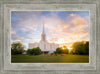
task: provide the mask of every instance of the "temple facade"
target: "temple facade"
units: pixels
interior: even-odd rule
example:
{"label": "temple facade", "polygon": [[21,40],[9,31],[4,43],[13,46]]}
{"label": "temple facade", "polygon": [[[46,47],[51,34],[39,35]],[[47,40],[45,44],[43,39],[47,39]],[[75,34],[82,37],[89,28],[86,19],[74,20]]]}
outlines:
{"label": "temple facade", "polygon": [[39,47],[42,51],[43,53],[48,54],[52,53],[57,50],[55,49],[59,47],[59,44],[51,43],[48,42],[46,38],[45,27],[44,26],[44,22],[43,24],[43,30],[41,35],[41,39],[38,44],[37,42],[34,43],[29,43],[29,49]]}

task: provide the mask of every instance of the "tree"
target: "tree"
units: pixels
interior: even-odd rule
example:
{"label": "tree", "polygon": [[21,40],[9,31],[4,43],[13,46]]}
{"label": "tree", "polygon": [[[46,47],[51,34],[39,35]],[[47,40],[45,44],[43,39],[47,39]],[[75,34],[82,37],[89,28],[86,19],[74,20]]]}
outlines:
{"label": "tree", "polygon": [[77,42],[73,43],[72,48],[73,48],[71,52],[72,54],[76,54],[87,55],[89,54],[89,41],[80,41],[82,42]]}
{"label": "tree", "polygon": [[40,55],[42,52],[40,48],[38,47],[36,48],[28,49],[27,52],[27,54],[32,55]]}
{"label": "tree", "polygon": [[85,47],[84,46],[85,51],[86,52],[84,53],[89,55],[89,41],[86,41],[84,45]]}
{"label": "tree", "polygon": [[59,47],[57,48],[55,53],[57,54],[61,54],[62,53],[62,49]]}
{"label": "tree", "polygon": [[24,47],[22,43],[18,42],[15,42],[11,44],[11,53],[12,55],[21,54],[24,52]]}

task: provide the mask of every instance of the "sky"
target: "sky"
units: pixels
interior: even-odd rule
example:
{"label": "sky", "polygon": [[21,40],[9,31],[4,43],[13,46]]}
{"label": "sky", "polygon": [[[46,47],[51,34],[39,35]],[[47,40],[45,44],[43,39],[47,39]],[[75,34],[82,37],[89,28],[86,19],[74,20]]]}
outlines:
{"label": "sky", "polygon": [[22,43],[27,49],[28,47],[28,43],[30,43],[39,42],[41,38],[41,37],[43,22],[44,21],[46,37],[47,41],[51,43],[56,43],[60,44],[65,43],[69,44],[69,45],[77,41],[89,41],[89,11],[12,11],[11,14],[11,43],[15,42],[19,42],[18,41]]}

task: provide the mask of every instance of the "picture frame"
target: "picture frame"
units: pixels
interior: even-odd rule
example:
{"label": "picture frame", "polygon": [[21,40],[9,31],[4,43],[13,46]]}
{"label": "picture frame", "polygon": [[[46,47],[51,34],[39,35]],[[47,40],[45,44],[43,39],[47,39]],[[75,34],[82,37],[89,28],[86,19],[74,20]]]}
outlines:
{"label": "picture frame", "polygon": [[[99,14],[100,10],[99,12],[100,1],[98,0],[93,1],[93,0],[88,1],[86,0],[76,0],[72,1],[64,0],[57,0],[59,1],[53,0],[49,1],[49,0],[44,1],[42,0],[25,1],[19,0],[18,1],[14,0],[12,1],[8,0],[6,1],[0,1],[1,9],[1,13],[0,11],[1,16],[0,35],[0,40],[1,38],[0,45],[0,63],[1,69],[0,67],[1,73],[1,74],[5,73],[9,74],[13,73],[18,74],[49,74],[47,73],[54,74],[64,74],[62,73],[79,74],[83,73],[90,74],[98,74],[100,73],[99,68],[100,70],[100,64],[99,60],[100,56],[99,43],[100,45],[99,32],[99,18],[100,18]],[[32,10],[38,11],[39,10],[69,10],[73,11],[76,10],[88,10],[90,13],[89,31],[90,32],[89,36],[90,40],[89,47],[89,63],[56,63],[11,63],[11,51],[10,42],[11,34],[10,36],[11,28],[11,11],[15,11],[15,10],[19,11]]]}

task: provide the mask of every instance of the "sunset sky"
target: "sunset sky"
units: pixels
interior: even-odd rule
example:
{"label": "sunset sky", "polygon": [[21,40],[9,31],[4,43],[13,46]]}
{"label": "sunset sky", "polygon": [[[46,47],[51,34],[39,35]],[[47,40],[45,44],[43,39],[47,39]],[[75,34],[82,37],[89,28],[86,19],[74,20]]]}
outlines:
{"label": "sunset sky", "polygon": [[48,41],[49,42],[60,43],[58,44],[65,43],[72,44],[73,42],[80,41],[88,41],[89,39],[89,11],[12,11],[11,14],[11,43],[14,42],[19,41],[24,44],[27,49],[28,47],[28,43],[30,43],[39,42],[41,38],[42,29],[43,21],[45,22],[45,29],[46,37]]}

